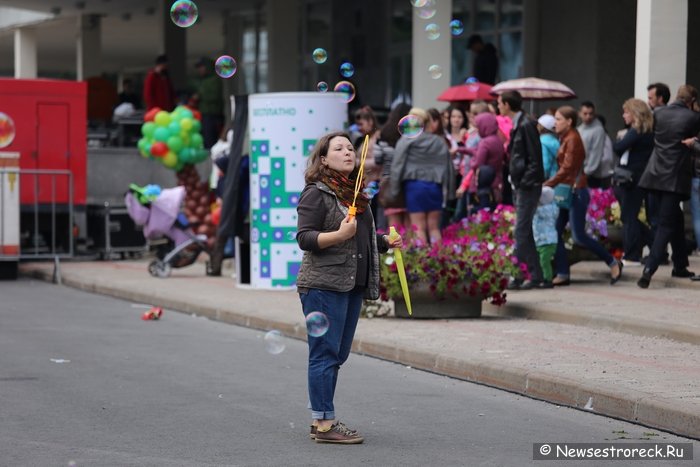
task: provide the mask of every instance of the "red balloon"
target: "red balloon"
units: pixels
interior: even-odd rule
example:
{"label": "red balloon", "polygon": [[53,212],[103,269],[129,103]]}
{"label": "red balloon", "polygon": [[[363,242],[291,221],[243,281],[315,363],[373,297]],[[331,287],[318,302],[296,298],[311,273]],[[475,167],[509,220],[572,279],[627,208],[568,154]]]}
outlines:
{"label": "red balloon", "polygon": [[154,142],[151,147],[151,154],[156,157],[164,157],[168,152],[168,147],[166,143],[158,141],[159,142]]}
{"label": "red balloon", "polygon": [[158,112],[162,110],[158,107],[155,107],[150,110],[144,115],[144,121],[148,122],[149,121],[154,121],[155,117],[155,116]]}
{"label": "red balloon", "polygon": [[211,221],[214,225],[218,226],[220,222],[221,213],[221,209],[222,208],[218,207],[211,214]]}
{"label": "red balloon", "polygon": [[193,109],[192,112],[195,119],[201,121],[201,113],[199,110]]}

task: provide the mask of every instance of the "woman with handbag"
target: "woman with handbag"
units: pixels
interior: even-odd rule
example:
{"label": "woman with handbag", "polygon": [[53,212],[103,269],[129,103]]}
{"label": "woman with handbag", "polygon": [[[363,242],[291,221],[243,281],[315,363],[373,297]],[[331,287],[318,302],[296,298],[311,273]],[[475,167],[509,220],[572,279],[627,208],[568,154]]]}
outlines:
{"label": "woman with handbag", "polygon": [[378,203],[383,208],[387,221],[387,226],[395,226],[400,232],[402,227],[409,231],[411,224],[405,206],[405,202],[402,190],[392,197],[390,193],[390,182],[391,166],[394,154],[394,149],[401,135],[398,129],[398,124],[401,118],[408,114],[412,106],[405,103],[399,103],[390,112],[384,125],[381,129],[378,140],[373,149],[375,163],[382,166],[382,175],[379,184]]}
{"label": "woman with handbag", "polygon": [[[444,192],[449,200],[455,193],[453,167],[448,148],[443,135],[424,130],[419,136],[413,138],[401,137],[397,143],[391,167],[390,184],[391,197],[397,195],[403,190],[411,224],[416,230],[416,236],[426,244],[440,243],[442,239],[440,225],[442,210],[445,199]],[[416,116],[429,131],[430,117],[424,109],[414,108],[408,114]]]}
{"label": "woman with handbag", "polygon": [[626,265],[630,263],[640,265],[643,246],[650,240],[651,234],[648,227],[637,218],[646,194],[644,190],[638,186],[639,180],[647,165],[654,147],[653,124],[653,115],[645,102],[639,99],[630,98],[623,103],[623,119],[629,128],[623,137],[613,145],[614,151],[621,157],[619,165],[614,169],[613,181],[619,188],[616,192],[619,196],[623,226],[623,244],[624,252],[623,261]]}
{"label": "woman with handbag", "polygon": [[561,145],[557,154],[557,161],[559,168],[556,174],[543,184],[555,189],[555,199],[560,208],[560,212],[557,221],[558,243],[555,255],[556,276],[551,283],[555,286],[564,286],[570,284],[570,269],[562,236],[567,223],[570,224],[573,239],[575,243],[591,251],[604,261],[610,269],[610,285],[617,283],[621,277],[623,266],[596,240],[588,235],[585,228],[586,214],[590,200],[586,176],[583,171],[585,155],[584,145],[576,128],[577,118],[577,112],[572,106],[562,106],[555,112],[555,131],[560,138]]}

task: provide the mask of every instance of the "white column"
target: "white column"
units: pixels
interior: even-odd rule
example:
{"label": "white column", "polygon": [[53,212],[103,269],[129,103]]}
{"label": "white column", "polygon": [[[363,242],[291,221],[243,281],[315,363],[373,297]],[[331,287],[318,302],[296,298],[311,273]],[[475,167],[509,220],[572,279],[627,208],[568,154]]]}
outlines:
{"label": "white column", "polygon": [[637,0],[637,9],[635,83],[635,96],[646,101],[647,93],[646,87],[652,82],[663,82],[670,86],[672,100],[679,86],[685,82],[686,71],[688,22],[688,0]]}
{"label": "white column", "polygon": [[91,77],[102,75],[101,23],[101,19],[99,15],[79,15],[77,21],[78,21],[77,48],[77,70],[76,77],[79,82]]}
{"label": "white column", "polygon": [[[447,103],[436,101],[437,96],[444,90],[450,86],[451,68],[451,36],[449,24],[452,18],[452,0],[435,0],[436,15],[429,19],[423,19],[418,16],[418,9],[413,8],[412,46],[413,61],[412,66],[412,101],[414,106],[425,108],[434,107],[439,108],[444,107]],[[438,24],[440,36],[435,40],[430,40],[425,30],[426,26],[432,23]],[[437,65],[442,68],[442,76],[438,79],[433,79],[428,69],[433,65]]]}
{"label": "white column", "polygon": [[14,77],[29,79],[37,78],[37,45],[36,30],[31,28],[17,28],[14,34]]}

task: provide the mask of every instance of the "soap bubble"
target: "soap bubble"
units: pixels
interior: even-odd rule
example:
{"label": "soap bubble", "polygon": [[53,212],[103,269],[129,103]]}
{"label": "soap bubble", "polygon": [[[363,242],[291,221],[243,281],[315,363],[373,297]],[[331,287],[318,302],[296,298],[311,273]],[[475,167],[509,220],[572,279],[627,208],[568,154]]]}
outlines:
{"label": "soap bubble", "polygon": [[425,27],[425,31],[429,40],[437,40],[440,36],[440,32],[439,27],[438,25],[434,23],[430,23]]}
{"label": "soap bubble", "polygon": [[327,92],[328,90],[328,84],[324,81],[322,81],[317,84],[317,90],[320,92]]}
{"label": "soap bubble", "polygon": [[414,138],[420,135],[424,131],[423,125],[423,121],[418,117],[414,115],[407,115],[399,120],[398,125],[398,130],[401,135],[407,138]]}
{"label": "soap bubble", "polygon": [[271,330],[265,334],[264,339],[266,351],[271,354],[276,355],[280,354],[284,351],[286,346],[284,342],[284,338],[280,331],[275,330]]}
{"label": "soap bubble", "polygon": [[411,5],[414,7],[419,8],[423,7],[427,4],[428,0],[410,0]]}
{"label": "soap bubble", "polygon": [[417,9],[418,16],[422,19],[430,19],[434,17],[436,13],[436,7],[435,9],[436,4],[435,0],[427,0],[423,6]]}
{"label": "soap bubble", "polygon": [[464,27],[462,21],[455,19],[450,22],[450,24],[451,34],[454,36],[458,36],[462,34],[464,30]]}
{"label": "soap bubble", "polygon": [[218,75],[223,78],[230,78],[236,73],[237,69],[237,64],[234,58],[227,55],[223,55],[218,58],[215,63],[215,70]]}
{"label": "soap bubble", "polygon": [[354,66],[349,62],[345,62],[343,63],[342,63],[339,70],[341,75],[346,78],[351,78],[354,74]]}
{"label": "soap bubble", "polygon": [[428,70],[432,79],[438,79],[442,77],[443,76],[443,72],[442,68],[438,65],[431,65]]}
{"label": "soap bubble", "polygon": [[334,90],[336,92],[342,93],[345,101],[347,103],[351,102],[355,97],[356,92],[354,86],[351,82],[347,81],[340,81],[335,85]]}
{"label": "soap bubble", "polygon": [[195,3],[190,0],[177,0],[171,5],[170,14],[173,23],[180,27],[186,28],[192,26],[196,21],[198,17],[198,9]]}
{"label": "soap bubble", "polygon": [[319,311],[315,311],[310,313],[306,318],[306,322],[307,332],[309,336],[317,337],[321,337],[328,331],[330,324],[328,319],[326,315]]}
{"label": "soap bubble", "polygon": [[0,111],[0,149],[9,146],[13,141],[15,137],[16,132],[16,128],[13,119],[8,115]]}
{"label": "soap bubble", "polygon": [[313,57],[313,61],[318,64],[322,64],[326,62],[328,57],[327,52],[325,49],[321,48],[315,48],[312,54]]}

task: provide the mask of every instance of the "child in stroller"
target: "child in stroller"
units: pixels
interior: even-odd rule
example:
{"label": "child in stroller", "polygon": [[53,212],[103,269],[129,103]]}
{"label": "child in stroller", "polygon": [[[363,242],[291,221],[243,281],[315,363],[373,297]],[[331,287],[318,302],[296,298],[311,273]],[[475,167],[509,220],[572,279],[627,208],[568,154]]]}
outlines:
{"label": "child in stroller", "polygon": [[144,236],[150,240],[158,239],[164,236],[169,239],[166,248],[159,248],[156,255],[157,259],[151,262],[148,267],[149,273],[155,277],[165,278],[169,276],[172,268],[180,268],[192,265],[203,251],[209,254],[205,235],[194,235],[185,216],[180,211],[185,195],[185,188],[181,186],[162,190],[158,187],[153,185],[142,187],[132,184],[125,196],[125,201],[128,213],[137,225],[143,226]]}

